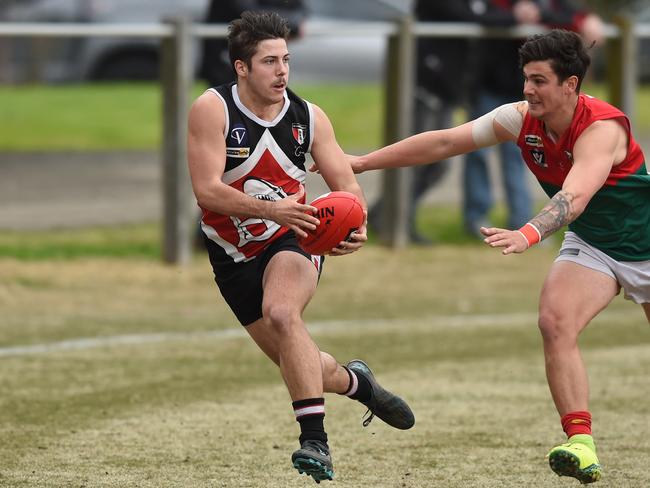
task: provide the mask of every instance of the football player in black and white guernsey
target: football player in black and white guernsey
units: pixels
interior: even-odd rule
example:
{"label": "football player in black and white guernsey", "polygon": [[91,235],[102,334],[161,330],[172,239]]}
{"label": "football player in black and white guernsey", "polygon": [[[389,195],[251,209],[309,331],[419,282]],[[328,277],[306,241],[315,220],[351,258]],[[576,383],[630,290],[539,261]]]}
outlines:
{"label": "football player in black and white guernsey", "polygon": [[[285,21],[276,14],[246,12],[231,24],[228,37],[231,62],[237,78],[235,82],[209,89],[194,102],[189,115],[188,160],[194,193],[203,213],[201,225],[216,281],[223,296],[241,323],[262,351],[278,365],[293,402],[293,408],[301,429],[300,446],[291,456],[294,467],[319,481],[333,478],[334,474],[324,422],[324,391],[346,395],[366,405],[370,412],[396,428],[409,429],[414,423],[413,413],[404,401],[380,387],[364,361],[354,360],[342,367],[331,355],[319,350],[306,329],[302,314],[316,289],[324,257],[309,255],[299,247],[296,236],[304,236],[318,224],[314,207],[305,204],[305,154],[310,153],[330,189],[352,192],[365,204],[363,193],[337,142],[330,120],[320,108],[302,99],[288,89],[289,57],[286,41],[289,32]],[[359,250],[367,239],[365,225],[327,254],[334,256],[349,254]]]}

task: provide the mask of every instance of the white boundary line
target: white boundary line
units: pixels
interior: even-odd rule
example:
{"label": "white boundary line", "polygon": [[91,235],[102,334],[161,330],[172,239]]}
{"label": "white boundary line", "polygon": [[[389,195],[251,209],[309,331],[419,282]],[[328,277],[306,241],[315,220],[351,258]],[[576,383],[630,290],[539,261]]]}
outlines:
{"label": "white boundary line", "polygon": [[[404,324],[410,324],[408,330],[423,330],[435,327],[446,327],[509,326],[521,323],[528,323],[536,326],[538,315],[531,313],[517,313],[513,314],[493,314],[411,317],[395,319],[370,319],[323,321],[307,323],[310,332],[320,334],[350,332],[357,332],[363,330],[380,330],[384,331],[404,328]],[[19,346],[0,347],[0,358],[78,350],[84,350],[110,346],[135,345],[208,338],[229,340],[228,339],[247,337],[243,327],[234,328],[202,332],[179,332],[119,335],[93,338],[79,338],[62,341]],[[602,313],[600,319],[612,321],[630,320],[632,313]]]}

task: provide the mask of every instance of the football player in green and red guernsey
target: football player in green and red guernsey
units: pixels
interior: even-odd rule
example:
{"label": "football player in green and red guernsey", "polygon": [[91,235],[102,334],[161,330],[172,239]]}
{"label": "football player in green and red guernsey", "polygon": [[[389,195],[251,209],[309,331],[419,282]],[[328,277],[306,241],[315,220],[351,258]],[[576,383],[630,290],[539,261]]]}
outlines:
{"label": "football player in green and red guernsey", "polygon": [[650,180],[642,151],[632,135],[629,120],[620,110],[600,100],[580,93],[580,88],[590,60],[581,38],[573,32],[555,30],[528,38],[519,52],[525,80],[523,93],[525,100],[504,105],[485,115],[455,128],[421,133],[363,156],[348,158],[355,173],[373,169],[418,165],[441,160],[507,141],[517,142],[526,163],[550,198],[542,210],[520,229],[481,228],[485,243],[502,249],[503,254],[521,253],[568,224],[561,249],[545,280],[540,299],[538,324],[542,334],[548,385],[569,441],[550,450],[549,462],[552,469],[561,476],[571,476],[584,483],[596,482],[602,475],[592,435],[587,373],[578,348],[578,336],[594,317],[623,289],[625,297],[641,305],[650,322]]}

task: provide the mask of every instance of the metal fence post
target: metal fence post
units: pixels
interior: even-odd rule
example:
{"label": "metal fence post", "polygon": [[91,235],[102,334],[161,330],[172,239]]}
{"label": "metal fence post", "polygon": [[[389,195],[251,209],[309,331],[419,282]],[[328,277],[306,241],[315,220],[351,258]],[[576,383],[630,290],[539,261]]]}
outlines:
{"label": "metal fence post", "polygon": [[191,24],[187,18],[171,18],[164,21],[173,26],[175,35],[162,39],[161,68],[163,128],[162,153],[163,191],[163,260],[168,263],[187,263],[191,257],[191,229],[193,205],[193,199],[186,161],[187,157],[186,143],[187,131],[186,121],[189,104],[189,92],[193,81]]}
{"label": "metal fence post", "polygon": [[614,20],[619,29],[619,36],[609,41],[607,54],[608,64],[608,78],[610,89],[609,95],[611,103],[623,111],[634,125],[636,114],[636,96],[639,84],[638,59],[639,40],[635,32],[635,22],[628,16],[619,16]]}
{"label": "metal fence post", "polygon": [[[386,68],[386,86],[384,143],[389,144],[405,138],[412,134],[414,83],[414,42],[412,17],[405,17],[400,22],[398,35],[388,37],[388,44]],[[401,247],[409,243],[410,203],[413,173],[411,168],[387,169],[383,173],[382,206],[380,240],[393,247]]]}

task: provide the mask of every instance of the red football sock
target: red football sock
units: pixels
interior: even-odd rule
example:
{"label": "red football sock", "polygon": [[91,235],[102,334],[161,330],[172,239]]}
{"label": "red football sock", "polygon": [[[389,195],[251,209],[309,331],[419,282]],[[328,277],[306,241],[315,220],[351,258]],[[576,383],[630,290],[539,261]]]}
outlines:
{"label": "red football sock", "polygon": [[576,411],[574,412],[570,412],[563,416],[562,415],[561,421],[563,429],[567,436],[568,437],[578,434],[584,434],[591,435],[591,414],[587,411]]}

